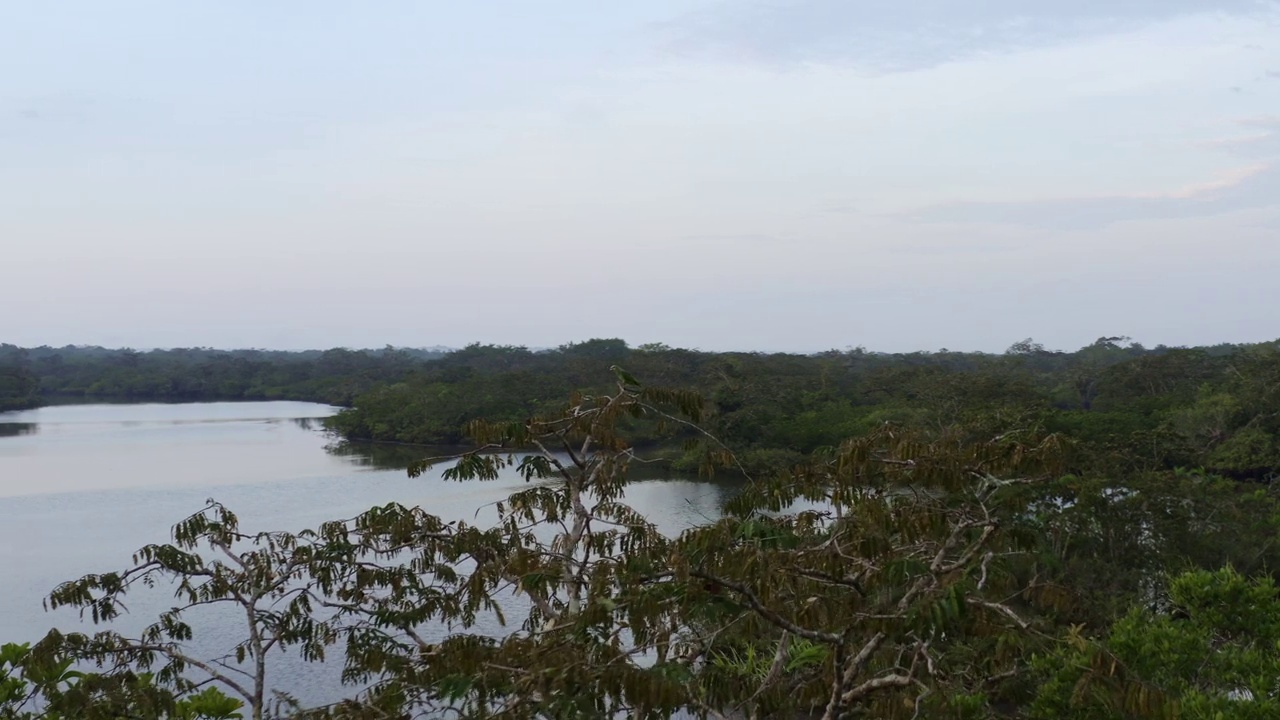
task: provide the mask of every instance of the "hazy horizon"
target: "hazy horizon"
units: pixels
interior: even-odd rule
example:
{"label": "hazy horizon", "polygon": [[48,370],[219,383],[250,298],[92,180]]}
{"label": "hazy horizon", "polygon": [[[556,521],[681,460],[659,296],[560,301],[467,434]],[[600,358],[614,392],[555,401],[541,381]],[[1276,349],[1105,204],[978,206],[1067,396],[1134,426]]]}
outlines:
{"label": "hazy horizon", "polygon": [[[654,343],[675,350],[687,350],[697,352],[713,352],[810,355],[833,351],[848,352],[859,350],[870,353],[897,354],[950,352],[969,353],[1002,354],[1008,351],[1013,344],[1032,339],[1046,351],[1071,353],[1100,339],[1120,339],[1122,345],[1134,343],[1150,349],[1158,347],[1180,348],[1193,347],[1211,347],[1215,345],[1240,345],[1280,343],[1280,337],[1251,341],[1192,344],[1184,343],[1147,343],[1138,338],[1123,336],[1100,336],[1078,347],[1059,347],[1044,343],[1033,337],[1016,339],[1000,348],[932,348],[926,347],[892,350],[856,345],[832,346],[810,350],[797,350],[739,347],[712,348],[691,346],[676,346],[658,342]],[[321,352],[329,350],[378,351],[386,349],[449,353],[458,351],[474,344],[523,348],[533,352],[556,351],[567,345],[599,339],[623,339],[622,338],[585,338],[555,345],[524,345],[475,341],[456,346],[430,345],[376,345],[360,346],[340,345],[284,348],[276,347],[194,345],[186,346],[105,346],[77,343],[45,344],[37,346],[18,346],[27,349],[43,347],[58,349],[65,347],[90,348],[94,347],[109,351],[121,351],[130,350],[139,352],[187,350],[205,350],[217,352]],[[626,341],[630,349],[638,349],[645,344]]]}
{"label": "hazy horizon", "polygon": [[672,0],[604,4],[575,0],[459,4],[397,0],[376,4],[222,1],[69,2],[11,7],[0,33],[0,88],[0,262],[8,310],[0,317],[0,342],[37,346],[310,348],[502,344],[549,347],[599,336],[693,348],[801,352],[860,346],[883,352],[948,349],[999,352],[1028,335],[1052,348],[1074,350],[1104,335],[1128,335],[1148,346],[1257,342],[1280,337],[1280,241],[1280,3],[1273,0],[1056,0],[902,4],[882,0]]}

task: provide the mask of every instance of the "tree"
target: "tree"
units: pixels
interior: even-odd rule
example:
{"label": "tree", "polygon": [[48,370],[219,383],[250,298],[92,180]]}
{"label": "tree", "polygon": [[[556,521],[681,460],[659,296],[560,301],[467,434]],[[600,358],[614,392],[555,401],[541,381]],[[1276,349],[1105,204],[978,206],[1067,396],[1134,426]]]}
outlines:
{"label": "tree", "polygon": [[180,699],[154,684],[152,676],[124,671],[105,674],[74,670],[75,660],[62,652],[56,635],[33,647],[28,644],[7,644],[0,647],[0,718],[7,720],[116,720],[126,717],[141,720],[239,720],[241,704],[211,687]]}
{"label": "tree", "polygon": [[[700,646],[711,662],[699,680],[713,706],[761,717],[811,709],[826,719],[851,716],[912,717],[985,706],[1002,681],[1019,673],[1019,648],[1033,624],[1023,613],[1028,603],[1007,604],[1022,591],[1006,561],[1024,539],[1009,531],[1008,490],[1041,479],[1055,452],[1052,441],[1032,446],[997,442],[970,446],[926,442],[911,434],[887,430],[847,442],[829,459],[776,482],[756,484],[735,502],[732,516],[686,535],[678,571],[704,583],[703,591],[737,606],[701,633]],[[815,509],[783,512],[796,501]]]}
{"label": "tree", "polygon": [[1134,343],[1125,348],[1121,343],[1127,342],[1131,339],[1123,335],[1113,337],[1101,337],[1092,344],[1079,350],[1069,374],[1071,385],[1077,394],[1080,410],[1090,411],[1098,395],[1100,378],[1106,368],[1125,359],[1128,355],[1141,352],[1141,346]]}
{"label": "tree", "polygon": [[1150,606],[1171,574],[1230,565],[1249,573],[1262,572],[1280,563],[1280,547],[1274,542],[1280,529],[1280,495],[1275,487],[1246,485],[1201,472],[1182,471],[1123,475],[1063,476],[1026,497],[1027,519],[1041,544],[1040,582],[1063,589],[1065,600],[1055,611],[1060,625],[1080,624],[1091,631],[1101,631],[1133,605]]}
{"label": "tree", "polygon": [[[336,566],[353,573],[358,567],[357,555],[306,531],[298,535],[280,532],[241,533],[235,514],[211,500],[207,507],[174,526],[172,545],[148,545],[137,552],[133,566],[123,571],[86,576],[55,588],[46,605],[52,609],[64,606],[78,607],[96,623],[111,622],[125,609],[124,597],[137,588],[175,580],[175,597],[180,601],[134,639],[109,630],[89,635],[52,633],[46,640],[70,657],[132,672],[144,672],[174,698],[189,695],[210,680],[242,700],[254,720],[265,718],[271,698],[265,679],[269,652],[296,645],[305,659],[324,659],[325,648],[337,642],[337,632],[332,621],[312,614],[328,600],[316,590],[327,586],[326,572]],[[220,605],[230,605],[245,617],[244,634],[226,657],[197,658],[184,646],[196,633],[186,618],[193,609]],[[280,695],[278,704],[293,705],[288,695]],[[201,548],[210,552],[211,558],[198,554]]]}
{"label": "tree", "polygon": [[1031,709],[1032,718],[1096,720],[1139,718],[1184,718],[1188,720],[1258,720],[1280,716],[1280,695],[1276,694],[1280,668],[1280,595],[1271,578],[1249,579],[1229,568],[1216,571],[1194,571],[1177,576],[1169,583],[1167,600],[1159,610],[1136,607],[1115,624],[1106,635],[1094,642],[1075,632],[1058,651],[1039,662],[1045,680]]}
{"label": "tree", "polygon": [[38,394],[39,384],[38,378],[30,371],[25,362],[12,362],[10,363],[0,363],[0,411],[24,409],[36,406],[39,402]]}
{"label": "tree", "polygon": [[1006,355],[1035,355],[1047,352],[1043,344],[1035,341],[1031,338],[1026,339],[1013,343],[1006,351]]}

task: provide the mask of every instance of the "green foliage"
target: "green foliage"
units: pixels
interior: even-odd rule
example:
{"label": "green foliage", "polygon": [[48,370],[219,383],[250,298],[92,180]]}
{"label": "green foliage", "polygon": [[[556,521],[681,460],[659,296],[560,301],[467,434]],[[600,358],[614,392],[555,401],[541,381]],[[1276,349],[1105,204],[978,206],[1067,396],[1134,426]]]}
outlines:
{"label": "green foliage", "polygon": [[1256,720],[1280,716],[1280,594],[1270,578],[1249,579],[1229,568],[1214,572],[1192,571],[1173,578],[1158,610],[1135,608],[1117,622],[1104,637],[1092,642],[1077,634],[1069,637],[1060,650],[1041,659],[1037,665],[1045,679],[1031,708],[1031,717],[1099,720],[1131,718],[1182,718],[1186,720]]}
{"label": "green foliage", "polygon": [[1216,568],[1229,564],[1252,574],[1280,566],[1280,546],[1274,541],[1280,534],[1280,489],[1270,486],[1250,486],[1199,472],[1133,474],[1122,479],[1066,476],[1046,485],[1025,500],[1032,513],[1023,519],[1027,531],[1037,536],[1041,551],[1038,572],[1046,590],[1059,595],[1055,601],[1062,622],[1101,627],[1136,603],[1150,598],[1152,590],[1166,575],[1194,568]]}
{"label": "green foliage", "polygon": [[39,404],[38,392],[39,388],[39,380],[30,370],[24,354],[14,353],[7,359],[0,352],[0,412],[30,408]]}
{"label": "green foliage", "polygon": [[122,670],[106,673],[87,672],[77,669],[76,655],[66,653],[55,634],[34,647],[28,644],[6,644],[0,647],[0,720],[119,720],[124,717],[139,720],[241,720],[243,704],[213,687],[183,695],[170,692],[156,685],[153,675]]}
{"label": "green foliage", "polygon": [[[990,681],[1017,668],[1021,646],[1036,623],[1037,608],[1019,599],[1023,587],[1009,560],[1024,548],[1025,539],[1002,529],[1019,513],[1018,489],[1048,481],[1060,461],[1061,449],[1054,438],[1006,438],[980,443],[933,440],[901,429],[886,429],[846,442],[829,456],[776,479],[754,482],[731,504],[729,517],[682,535],[676,572],[703,581],[697,614],[705,613],[713,662],[701,678],[708,702],[719,708],[749,708],[762,718],[796,710],[834,717],[860,713],[875,717],[903,718],[943,712],[955,697],[982,698],[983,712],[991,712]],[[719,606],[718,597],[734,603],[730,609]]]}

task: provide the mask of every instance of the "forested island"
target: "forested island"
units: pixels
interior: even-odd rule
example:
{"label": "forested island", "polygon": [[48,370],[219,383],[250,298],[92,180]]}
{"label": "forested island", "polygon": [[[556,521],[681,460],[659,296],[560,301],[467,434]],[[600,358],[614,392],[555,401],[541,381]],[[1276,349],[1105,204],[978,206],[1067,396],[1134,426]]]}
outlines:
{"label": "forested island", "polygon": [[[391,504],[302,533],[241,529],[233,511],[214,503],[176,525],[170,543],[144,547],[129,569],[74,580],[52,591],[50,605],[80,608],[105,623],[149,580],[178,580],[177,605],[141,637],[52,633],[38,644],[0,650],[0,718],[414,718],[1114,718],[1280,718],[1280,493],[1280,343],[1148,348],[1123,337],[1104,337],[1071,353],[1023,340],[1002,353],[833,351],[815,354],[713,353],[598,338],[549,350],[476,344],[460,350],[150,351],[0,346],[0,410],[74,400],[298,399],[343,406],[327,425],[340,441],[422,446],[407,472],[416,476],[444,466],[446,479],[476,483],[518,471],[530,484],[501,503],[496,527],[444,521],[425,510]],[[625,504],[635,467],[648,465],[734,478],[741,489],[720,517],[670,538]],[[316,660],[339,646],[352,699],[331,707],[303,708],[269,692],[265,671],[278,647]],[[246,618],[244,637],[228,659],[185,655],[186,610],[212,602],[238,606]],[[469,631],[476,618],[510,595],[525,598],[529,611],[506,619],[511,634],[494,639]],[[452,629],[442,640],[426,639],[420,628],[444,622]]]}

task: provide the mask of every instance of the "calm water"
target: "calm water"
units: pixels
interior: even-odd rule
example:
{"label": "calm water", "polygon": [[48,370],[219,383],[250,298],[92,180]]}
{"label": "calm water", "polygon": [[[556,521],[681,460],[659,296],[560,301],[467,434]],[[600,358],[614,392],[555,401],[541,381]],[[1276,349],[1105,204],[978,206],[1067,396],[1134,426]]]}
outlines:
{"label": "calm water", "polygon": [[[419,506],[442,517],[472,521],[492,516],[489,506],[523,484],[514,474],[488,483],[452,483],[441,480],[439,471],[411,480],[401,468],[385,468],[386,460],[361,451],[328,452],[329,439],[317,422],[336,409],[306,402],[230,403],[60,406],[0,415],[0,642],[37,640],[52,626],[65,630],[92,630],[73,613],[42,611],[41,600],[57,583],[89,573],[123,569],[136,549],[146,544],[167,541],[172,523],[202,508],[206,498],[214,498],[237,512],[244,530],[298,530],[392,501]],[[730,489],[722,485],[680,480],[638,482],[627,491],[630,503],[672,534],[717,514]],[[336,665],[319,668],[283,659],[273,670],[273,683],[315,703],[341,698]],[[221,654],[240,637],[232,619],[215,617],[197,626],[196,649],[203,654]],[[125,632],[136,632],[172,601],[159,590],[131,602],[132,615],[115,626]],[[486,631],[502,632],[495,624]]]}

